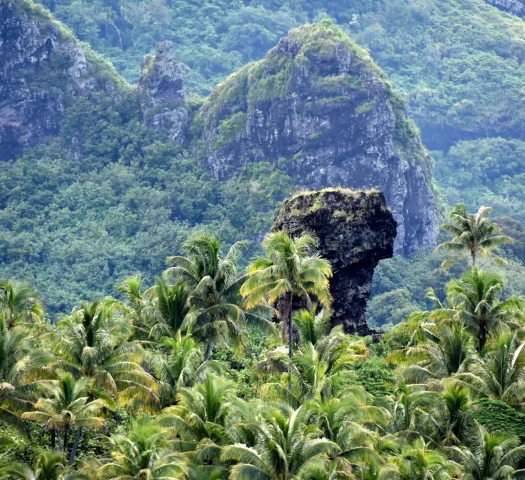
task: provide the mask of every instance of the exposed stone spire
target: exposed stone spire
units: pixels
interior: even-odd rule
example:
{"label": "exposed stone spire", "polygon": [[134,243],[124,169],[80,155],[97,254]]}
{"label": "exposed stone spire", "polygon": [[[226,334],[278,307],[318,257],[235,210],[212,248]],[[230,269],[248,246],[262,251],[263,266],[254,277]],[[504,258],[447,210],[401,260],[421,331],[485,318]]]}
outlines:
{"label": "exposed stone spire", "polygon": [[334,275],[330,282],[330,287],[333,298],[333,325],[343,324],[346,332],[364,335],[372,333],[366,323],[366,306],[370,295],[374,270],[380,260],[392,257],[394,242],[396,235],[396,223],[381,193],[375,191],[359,192],[343,189],[328,189],[317,192],[308,192],[295,196],[286,202],[274,221],[273,230],[283,230],[293,237],[305,232],[313,233],[319,241],[318,246],[320,254],[331,263]]}
{"label": "exposed stone spire", "polygon": [[147,125],[157,131],[166,133],[174,142],[181,142],[188,116],[188,111],[185,96],[185,89],[184,80],[180,64],[177,60],[173,44],[168,41],[157,43],[156,52],[145,57],[142,65],[141,76],[139,84],[139,93],[145,121]]}

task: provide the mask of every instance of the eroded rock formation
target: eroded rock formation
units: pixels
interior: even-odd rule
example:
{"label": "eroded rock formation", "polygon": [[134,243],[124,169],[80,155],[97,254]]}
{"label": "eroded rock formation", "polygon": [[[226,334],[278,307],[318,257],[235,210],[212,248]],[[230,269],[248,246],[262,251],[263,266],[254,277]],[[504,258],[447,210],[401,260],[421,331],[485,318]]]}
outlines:
{"label": "eroded rock formation", "polygon": [[158,43],[155,53],[145,57],[142,65],[141,76],[138,89],[145,121],[147,125],[157,131],[165,133],[175,142],[181,141],[187,121],[188,111],[185,95],[184,79],[180,65],[176,58],[174,47],[170,41]]}
{"label": "eroded rock formation", "polygon": [[294,177],[298,184],[317,189],[332,186],[359,188],[375,187],[383,192],[398,224],[398,234],[395,248],[397,253],[406,253],[434,245],[437,233],[436,200],[431,184],[431,160],[422,146],[415,127],[407,118],[403,100],[395,93],[382,72],[372,61],[366,52],[355,44],[337,27],[330,22],[324,21],[319,24],[307,25],[291,31],[262,61],[248,65],[219,85],[206,101],[197,118],[203,133],[199,139],[193,141],[193,151],[203,164],[207,164],[217,178],[227,178],[239,167],[249,162],[270,161]]}
{"label": "eroded rock formation", "polygon": [[[23,147],[35,145],[45,137],[59,132],[61,116],[68,99],[86,95],[93,91],[102,92],[112,96],[125,85],[111,65],[95,55],[91,50],[81,47],[70,31],[57,22],[43,8],[25,0],[0,0],[0,161],[16,157]],[[99,74],[103,63],[104,75]]]}
{"label": "eroded rock formation", "polygon": [[370,333],[366,323],[366,305],[370,295],[373,273],[375,268],[380,260],[392,257],[394,242],[396,235],[396,223],[382,193],[375,191],[353,191],[345,189],[326,189],[320,191],[302,193],[287,201],[276,217],[273,226],[274,230],[282,229],[292,236],[308,231],[316,235],[319,241],[318,247],[322,256],[331,262],[334,274],[330,284],[333,299],[333,325],[343,324],[346,332],[364,335]]}

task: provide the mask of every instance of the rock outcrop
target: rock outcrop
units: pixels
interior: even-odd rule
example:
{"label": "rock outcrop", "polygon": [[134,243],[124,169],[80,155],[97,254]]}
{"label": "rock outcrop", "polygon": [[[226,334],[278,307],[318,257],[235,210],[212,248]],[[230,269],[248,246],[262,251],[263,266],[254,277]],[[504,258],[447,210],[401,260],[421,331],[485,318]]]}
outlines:
{"label": "rock outcrop", "polygon": [[[120,78],[112,66],[96,55],[87,47],[83,48],[70,32],[52,18],[46,10],[29,0],[0,0],[0,161],[16,157],[23,147],[35,145],[45,137],[58,133],[61,116],[67,100],[84,95],[94,91],[103,92],[113,96],[119,89],[126,88],[125,82]],[[104,71],[104,75],[99,75],[102,63]]]}
{"label": "rock outcrop", "polygon": [[321,255],[331,263],[334,274],[330,283],[333,300],[333,325],[343,324],[345,332],[365,335],[371,333],[366,324],[366,307],[370,294],[374,269],[380,260],[392,257],[394,242],[396,235],[396,223],[387,205],[383,194],[376,191],[353,191],[345,189],[326,189],[321,191],[300,193],[287,201],[276,217],[272,229],[286,231],[289,235],[294,236],[306,231],[314,234],[318,239],[318,248]]}
{"label": "rock outcrop", "polygon": [[307,25],[291,31],[262,61],[248,65],[219,85],[206,101],[194,122],[202,132],[200,139],[193,141],[192,148],[198,159],[209,167],[217,178],[227,178],[239,167],[251,162],[270,161],[290,174],[298,184],[315,189],[333,186],[356,188],[377,188],[383,192],[398,224],[398,234],[395,249],[397,253],[405,253],[434,245],[437,234],[436,199],[431,183],[431,160],[421,144],[416,128],[406,116],[404,101],[395,93],[382,72],[372,61],[366,52],[355,44],[337,27],[328,20],[319,24]]}
{"label": "rock outcrop", "polygon": [[521,0],[484,0],[489,4],[494,6],[499,9],[518,16],[524,18],[525,18],[525,1]]}
{"label": "rock outcrop", "polygon": [[167,134],[172,141],[178,142],[182,140],[188,116],[188,110],[186,102],[184,80],[180,64],[177,60],[173,44],[169,42],[162,42],[157,45],[155,54],[148,55],[144,58],[138,90],[145,122],[148,126],[157,131]]}

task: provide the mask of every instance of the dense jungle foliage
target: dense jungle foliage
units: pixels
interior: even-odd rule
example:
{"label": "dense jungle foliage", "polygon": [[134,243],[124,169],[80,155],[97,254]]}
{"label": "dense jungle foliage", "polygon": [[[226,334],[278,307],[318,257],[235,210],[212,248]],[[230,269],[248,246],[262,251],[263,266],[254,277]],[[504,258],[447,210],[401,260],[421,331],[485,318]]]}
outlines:
{"label": "dense jungle foliage", "polygon": [[[8,280],[0,282],[0,441],[0,478],[11,479],[273,479],[513,479],[525,476],[524,414],[525,390],[525,301],[519,296],[503,296],[504,282],[500,275],[478,266],[480,255],[494,257],[495,248],[511,241],[488,219],[488,209],[482,208],[474,215],[458,204],[445,227],[453,236],[439,248],[452,251],[454,263],[467,253],[472,265],[450,282],[442,299],[431,289],[427,292],[434,308],[415,311],[382,338],[345,335],[341,326],[331,328],[329,279],[332,274],[330,264],[312,251],[317,239],[304,235],[294,239],[280,231],[265,235],[259,256],[251,260],[244,274],[238,263],[248,244],[239,241],[226,250],[216,235],[202,232],[183,244],[183,255],[167,257],[168,268],[150,285],[139,275],[127,278],[119,287],[123,300],[107,297],[99,301],[83,302],[55,324],[46,316],[37,294],[25,284]],[[286,302],[284,317],[273,323],[275,300]],[[297,308],[293,299],[302,299],[307,308]]]}

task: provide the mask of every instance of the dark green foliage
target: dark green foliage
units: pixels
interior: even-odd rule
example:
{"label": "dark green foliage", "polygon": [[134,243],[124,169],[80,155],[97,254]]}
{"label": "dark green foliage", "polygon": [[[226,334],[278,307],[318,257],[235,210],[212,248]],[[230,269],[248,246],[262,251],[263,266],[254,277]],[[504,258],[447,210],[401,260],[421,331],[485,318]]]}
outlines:
{"label": "dark green foliage", "polygon": [[193,90],[203,93],[207,92],[228,74],[238,69],[245,63],[259,58],[292,28],[307,21],[306,15],[287,6],[277,11],[270,5],[246,5],[241,1],[228,2],[221,0],[191,4],[166,0],[154,0],[146,2],[138,0],[117,0],[113,2],[102,0],[89,1],[55,0],[42,0],[42,4],[50,8],[55,16],[70,26],[81,40],[89,43],[97,50],[107,55],[128,80],[136,83],[143,55],[153,49],[157,41],[170,40],[175,42],[180,59],[192,70],[187,75],[189,83]]}
{"label": "dark green foliage", "polygon": [[412,302],[411,295],[409,291],[405,289],[397,289],[375,296],[367,306],[367,324],[372,328],[395,325],[401,322],[412,312],[418,310],[418,306]]}
{"label": "dark green foliage", "polygon": [[387,395],[392,394],[394,390],[394,370],[393,366],[385,362],[384,358],[378,356],[374,356],[362,363],[357,364],[355,368],[356,372],[357,383],[362,386],[370,393],[376,397],[381,397]]}
{"label": "dark green foliage", "polygon": [[520,438],[521,442],[525,442],[525,414],[518,411],[502,401],[486,398],[482,398],[474,403],[472,409],[473,415],[475,419],[489,430],[493,432],[502,431],[514,434]]}
{"label": "dark green foliage", "polygon": [[525,260],[525,228],[521,222],[509,217],[501,217],[494,220],[496,224],[500,227],[503,234],[509,236],[514,239],[514,244],[504,245],[503,249],[506,253],[514,256],[523,263]]}
{"label": "dark green foliage", "polygon": [[470,141],[462,141],[453,146],[446,155],[436,154],[436,179],[443,187],[443,193],[451,204],[462,202],[471,210],[482,204],[488,204],[492,206],[496,215],[505,216],[511,216],[517,220],[524,221],[523,204],[525,200],[525,191],[522,186],[525,173],[525,142],[518,140],[507,140],[503,138],[490,138]]}
{"label": "dark green foliage", "polygon": [[0,172],[0,275],[30,281],[40,289],[48,309],[53,312],[68,311],[78,298],[101,298],[114,291],[117,284],[131,273],[143,271],[150,282],[155,273],[161,271],[166,257],[176,253],[192,231],[207,225],[219,231],[226,244],[240,238],[252,238],[268,230],[275,210],[292,188],[291,178],[263,163],[247,166],[225,183],[217,182],[185,152],[155,136],[139,121],[137,105],[129,98],[116,105],[106,97],[94,95],[72,103],[66,111],[62,136],[42,146],[27,150],[21,158],[4,164]]}

